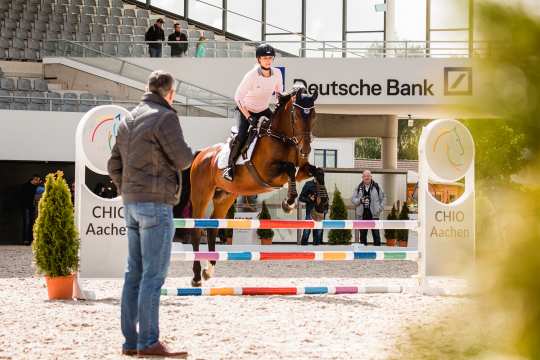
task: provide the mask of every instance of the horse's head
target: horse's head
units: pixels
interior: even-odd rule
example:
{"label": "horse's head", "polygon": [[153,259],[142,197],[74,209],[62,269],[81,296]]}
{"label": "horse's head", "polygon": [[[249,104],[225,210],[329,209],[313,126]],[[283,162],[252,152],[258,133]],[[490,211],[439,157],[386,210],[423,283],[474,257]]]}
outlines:
{"label": "horse's head", "polygon": [[311,134],[313,125],[316,117],[315,106],[315,102],[318,96],[317,91],[312,95],[308,94],[305,87],[296,84],[292,91],[280,97],[279,106],[285,113],[290,112],[290,129],[291,137],[297,142],[297,146],[301,157],[306,160],[309,155],[311,150]]}

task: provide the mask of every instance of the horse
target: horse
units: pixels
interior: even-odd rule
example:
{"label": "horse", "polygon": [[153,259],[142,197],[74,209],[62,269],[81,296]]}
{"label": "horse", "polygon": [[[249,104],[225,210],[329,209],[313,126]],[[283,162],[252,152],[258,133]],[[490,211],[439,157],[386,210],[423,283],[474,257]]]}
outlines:
{"label": "horse", "polygon": [[[324,174],[322,169],[309,164],[308,157],[311,151],[311,130],[316,118],[315,105],[318,94],[309,95],[304,87],[296,87],[289,92],[278,96],[278,104],[270,120],[262,118],[257,142],[248,165],[237,166],[233,182],[224,179],[217,163],[219,153],[226,144],[217,144],[203,149],[195,155],[191,167],[185,171],[189,172],[189,183],[183,186],[183,192],[189,191],[189,195],[183,194],[184,199],[190,198],[193,218],[203,218],[211,200],[213,204],[213,211],[210,218],[224,218],[239,195],[254,195],[271,191],[288,184],[287,198],[282,201],[282,209],[289,214],[295,207],[295,201],[298,196],[295,183],[314,176],[320,186],[318,196],[323,200],[318,203],[318,211],[322,213],[328,208],[328,195],[324,186]],[[200,261],[194,261],[192,286],[197,287],[202,285]],[[193,229],[191,238],[193,251],[198,251],[203,229]],[[215,251],[217,229],[207,229],[208,247],[210,251]],[[215,261],[210,261],[202,273],[204,280],[210,279],[214,273]]]}

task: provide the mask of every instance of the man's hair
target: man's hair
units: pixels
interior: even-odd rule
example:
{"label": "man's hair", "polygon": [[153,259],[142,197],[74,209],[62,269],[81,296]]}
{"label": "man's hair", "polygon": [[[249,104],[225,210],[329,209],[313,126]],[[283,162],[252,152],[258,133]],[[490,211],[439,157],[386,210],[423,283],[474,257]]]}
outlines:
{"label": "man's hair", "polygon": [[31,178],[29,179],[32,180],[35,178],[37,178],[41,179],[41,176],[38,174],[33,174]]}
{"label": "man's hair", "polygon": [[176,22],[175,24],[174,22],[174,27],[182,25],[180,23]]}
{"label": "man's hair", "polygon": [[151,73],[148,79],[148,90],[153,93],[159,95],[164,98],[170,91],[172,89],[174,84],[174,80],[171,74],[162,70],[156,70]]}
{"label": "man's hair", "polygon": [[162,18],[158,18],[156,21],[156,23],[162,23],[163,25],[164,21]]}

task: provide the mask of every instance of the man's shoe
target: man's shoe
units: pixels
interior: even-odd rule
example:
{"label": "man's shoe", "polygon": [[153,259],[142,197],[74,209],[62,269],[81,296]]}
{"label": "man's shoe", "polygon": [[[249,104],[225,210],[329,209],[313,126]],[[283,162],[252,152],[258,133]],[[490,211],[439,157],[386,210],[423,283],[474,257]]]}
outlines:
{"label": "man's shoe", "polygon": [[128,356],[136,356],[138,355],[138,351],[135,349],[122,349],[122,354]]}
{"label": "man's shoe", "polygon": [[138,357],[163,357],[180,358],[184,359],[188,357],[188,353],[184,351],[180,352],[172,352],[168,350],[164,344],[159,341],[153,345],[144,349],[138,351]]}
{"label": "man's shoe", "polygon": [[229,181],[233,181],[233,171],[232,167],[228,167],[224,169],[223,173],[223,177],[224,179]]}

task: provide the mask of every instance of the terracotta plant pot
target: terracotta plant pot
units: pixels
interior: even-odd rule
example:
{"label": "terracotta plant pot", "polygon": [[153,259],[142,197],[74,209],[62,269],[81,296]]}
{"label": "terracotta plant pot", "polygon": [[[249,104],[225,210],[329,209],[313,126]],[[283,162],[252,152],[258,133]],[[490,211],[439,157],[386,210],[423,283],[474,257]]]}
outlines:
{"label": "terracotta plant pot", "polygon": [[398,246],[401,247],[407,247],[408,245],[408,241],[406,240],[399,240],[398,242]]}
{"label": "terracotta plant pot", "polygon": [[261,238],[260,241],[261,241],[261,245],[272,245],[272,238]]}
{"label": "terracotta plant pot", "polygon": [[231,238],[227,237],[226,240],[226,244],[228,245],[232,245],[232,240],[233,242],[232,237]]}
{"label": "terracotta plant pot", "polygon": [[73,274],[68,276],[56,277],[51,277],[45,276],[46,280],[49,300],[71,300],[73,296],[73,282],[74,278]]}
{"label": "terracotta plant pot", "polygon": [[398,239],[387,239],[386,241],[386,245],[389,246],[396,246],[397,240]]}

